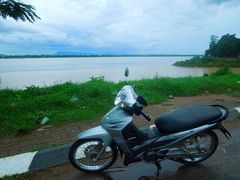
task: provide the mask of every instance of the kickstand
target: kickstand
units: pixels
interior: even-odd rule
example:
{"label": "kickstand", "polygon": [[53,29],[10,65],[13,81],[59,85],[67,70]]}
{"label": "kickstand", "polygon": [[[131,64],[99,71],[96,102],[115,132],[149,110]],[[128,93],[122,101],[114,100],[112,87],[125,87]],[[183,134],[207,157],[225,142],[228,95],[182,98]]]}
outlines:
{"label": "kickstand", "polygon": [[158,161],[154,163],[156,165],[157,169],[157,175],[155,176],[159,176],[159,173],[162,168],[159,161]]}

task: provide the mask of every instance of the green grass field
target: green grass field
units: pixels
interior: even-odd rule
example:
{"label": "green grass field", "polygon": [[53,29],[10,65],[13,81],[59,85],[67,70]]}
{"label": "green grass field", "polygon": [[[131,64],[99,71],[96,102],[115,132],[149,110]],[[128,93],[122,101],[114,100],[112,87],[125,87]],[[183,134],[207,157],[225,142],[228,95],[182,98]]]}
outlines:
{"label": "green grass field", "polygon": [[[48,117],[50,119],[49,124],[56,125],[68,122],[83,121],[99,117],[106,113],[113,105],[114,99],[117,93],[125,83],[123,82],[118,83],[108,82],[101,79],[92,78],[90,81],[84,83],[78,84],[70,82],[49,87],[29,87],[24,90],[18,90],[4,89],[0,90],[0,137],[21,132],[27,132],[39,127],[39,123],[44,116]],[[177,96],[189,96],[198,95],[204,92],[229,94],[235,96],[240,96],[240,74],[229,74],[220,76],[214,75],[206,77],[165,78],[154,78],[128,82],[131,84],[136,86],[136,92],[139,94],[144,96],[150,104],[156,104],[166,101],[170,95]]]}

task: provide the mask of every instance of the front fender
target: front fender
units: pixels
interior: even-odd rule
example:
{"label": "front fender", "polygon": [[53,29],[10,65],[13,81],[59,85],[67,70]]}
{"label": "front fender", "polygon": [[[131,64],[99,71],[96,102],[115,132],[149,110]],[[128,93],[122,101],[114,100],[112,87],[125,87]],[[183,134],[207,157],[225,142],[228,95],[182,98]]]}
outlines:
{"label": "front fender", "polygon": [[104,143],[107,146],[111,145],[112,141],[113,142],[112,138],[108,132],[100,126],[99,126],[92,128],[78,134],[77,138],[80,139],[101,139]]}

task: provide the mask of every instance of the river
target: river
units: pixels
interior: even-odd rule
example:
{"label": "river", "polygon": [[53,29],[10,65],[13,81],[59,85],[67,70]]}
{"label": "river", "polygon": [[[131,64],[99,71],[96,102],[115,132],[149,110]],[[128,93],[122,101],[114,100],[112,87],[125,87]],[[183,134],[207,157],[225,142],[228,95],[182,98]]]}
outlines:
{"label": "river", "polygon": [[37,58],[15,59],[0,59],[0,88],[8,88],[21,89],[27,86],[47,86],[68,81],[77,82],[83,82],[89,80],[90,77],[95,76],[103,76],[107,80],[117,82],[124,79],[124,71],[125,67],[128,67],[130,71],[130,75],[129,79],[134,79],[151,78],[155,76],[172,77],[198,76],[202,76],[206,69],[202,68],[189,68],[172,66],[173,62],[189,59],[192,57],[175,56],[177,57],[164,57],[104,57],[58,58]]}

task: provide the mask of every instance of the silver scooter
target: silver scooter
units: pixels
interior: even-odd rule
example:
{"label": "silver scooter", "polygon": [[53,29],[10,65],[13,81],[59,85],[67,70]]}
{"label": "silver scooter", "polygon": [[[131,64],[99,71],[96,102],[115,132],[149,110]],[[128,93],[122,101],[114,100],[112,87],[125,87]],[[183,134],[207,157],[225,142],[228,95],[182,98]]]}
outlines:
{"label": "silver scooter", "polygon": [[[82,132],[78,135],[78,139],[71,147],[69,153],[69,159],[71,164],[76,168],[85,172],[100,172],[110,167],[116,161],[119,151],[123,162],[126,166],[131,163],[142,161],[149,163],[153,163],[157,166],[158,172],[161,168],[160,161],[167,159],[186,164],[195,164],[203,161],[210,157],[215,151],[218,145],[218,137],[213,130],[218,128],[227,138],[231,137],[230,133],[222,126],[222,121],[228,117],[229,112],[226,107],[219,105],[203,105],[187,106],[175,109],[175,110],[161,115],[155,119],[155,125],[142,129],[137,128],[133,123],[133,115],[141,115],[150,121],[151,117],[142,111],[143,107],[147,106],[147,102],[142,96],[138,96],[131,85],[125,85],[118,93],[114,102],[116,106],[107,113],[101,120],[101,125]],[[129,73],[127,68],[124,75],[127,77]]]}

